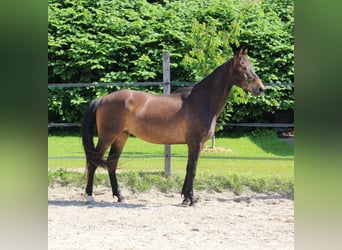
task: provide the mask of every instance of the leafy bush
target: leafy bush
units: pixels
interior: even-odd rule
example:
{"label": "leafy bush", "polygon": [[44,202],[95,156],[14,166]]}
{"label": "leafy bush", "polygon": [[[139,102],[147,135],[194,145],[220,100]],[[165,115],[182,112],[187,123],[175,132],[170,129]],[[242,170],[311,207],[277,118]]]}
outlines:
{"label": "leafy bush", "polygon": [[[288,83],[294,81],[294,48],[293,27],[294,1],[275,1],[265,0],[260,3],[256,1],[218,0],[201,1],[197,0],[182,1],[108,0],[49,0],[48,9],[48,83],[99,82],[138,82],[162,80],[162,51],[169,50],[171,57],[171,78],[173,82],[192,82],[200,80],[233,55],[231,46],[248,45],[250,57],[257,73],[264,82]],[[230,122],[267,121],[271,122],[275,113],[283,110],[293,114],[293,88],[289,87],[268,88],[266,95],[261,98],[247,97],[242,90],[234,88],[227,106],[219,119],[219,123]],[[86,106],[92,99],[121,88],[117,87],[90,88],[49,88],[49,122],[79,122]],[[161,93],[161,87],[134,88]]]}

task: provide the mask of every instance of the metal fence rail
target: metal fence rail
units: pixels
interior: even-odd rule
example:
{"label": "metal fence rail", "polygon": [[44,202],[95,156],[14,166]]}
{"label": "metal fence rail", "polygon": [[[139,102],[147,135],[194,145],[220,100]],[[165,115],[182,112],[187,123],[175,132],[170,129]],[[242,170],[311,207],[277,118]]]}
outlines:
{"label": "metal fence rail", "polygon": [[[203,159],[221,159],[242,160],[260,160],[264,161],[265,160],[275,161],[279,160],[284,161],[294,161],[294,157],[258,157],[250,156],[252,157],[246,156],[228,156],[208,155],[201,155],[200,158]],[[119,158],[122,159],[126,159],[147,158],[164,158],[164,154],[153,154],[133,155],[129,155],[121,154],[123,155]],[[83,156],[50,156],[49,155],[48,160],[79,160],[85,160],[87,159]],[[182,158],[187,159],[187,155],[172,155],[172,158]]]}
{"label": "metal fence rail", "polygon": [[[162,82],[131,82],[133,83],[127,82],[113,82],[109,83],[50,83],[48,84],[48,88],[64,88],[85,87],[100,87],[119,86],[127,87],[140,86],[162,86],[165,84]],[[272,87],[285,87],[287,86],[294,87],[294,83],[264,83],[265,86]],[[198,83],[196,82],[172,82],[171,80],[171,86],[193,86]]]}
{"label": "metal fence rail", "polygon": [[[292,123],[217,123],[217,125],[230,126],[250,127],[264,127],[283,128],[294,128],[294,124]],[[79,127],[82,125],[79,123],[48,123],[48,128],[57,127]]]}

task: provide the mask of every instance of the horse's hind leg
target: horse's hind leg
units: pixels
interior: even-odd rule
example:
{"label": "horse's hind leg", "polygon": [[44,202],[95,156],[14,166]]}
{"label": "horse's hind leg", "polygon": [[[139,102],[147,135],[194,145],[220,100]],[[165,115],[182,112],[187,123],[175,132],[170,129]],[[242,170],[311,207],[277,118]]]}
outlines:
{"label": "horse's hind leg", "polygon": [[87,196],[86,199],[86,203],[90,203],[94,201],[92,194],[93,192],[93,182],[94,176],[97,166],[89,161],[87,159],[87,181],[86,192]]}
{"label": "horse's hind leg", "polygon": [[121,202],[124,198],[121,194],[119,190],[118,185],[116,173],[117,166],[119,158],[123,150],[123,148],[128,138],[129,134],[125,132],[122,132],[117,138],[111,146],[111,147],[107,160],[106,164],[108,169],[108,172],[111,184],[113,194],[113,198],[114,196],[118,197],[118,202]]}
{"label": "horse's hind leg", "polygon": [[104,164],[103,157],[106,151],[111,144],[115,137],[113,134],[112,136],[100,137],[97,145],[95,151],[91,153],[92,154],[88,156],[87,163],[87,181],[86,192],[87,196],[86,199],[86,203],[90,203],[94,201],[92,194],[93,194],[93,184],[95,172],[97,168],[98,165],[104,166]]}

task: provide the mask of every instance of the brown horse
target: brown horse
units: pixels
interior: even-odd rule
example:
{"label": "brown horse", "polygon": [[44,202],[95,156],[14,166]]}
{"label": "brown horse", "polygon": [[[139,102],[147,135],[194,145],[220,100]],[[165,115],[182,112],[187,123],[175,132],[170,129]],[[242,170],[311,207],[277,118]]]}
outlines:
{"label": "brown horse", "polygon": [[[120,90],[99,98],[93,101],[84,115],[81,131],[83,143],[87,161],[87,184],[86,188],[87,202],[93,201],[92,195],[94,174],[98,164],[107,167],[112,188],[113,196],[117,196],[119,202],[123,200],[123,196],[119,192],[116,174],[117,163],[130,134],[149,142],[159,144],[188,144],[188,158],[185,178],[181,193],[184,197],[183,203],[192,205],[196,200],[193,193],[193,186],[199,154],[204,143],[214,135],[216,122],[227,101],[232,85],[236,85],[256,96],[261,95],[265,89],[264,85],[255,73],[251,64],[247,57],[247,49],[241,49],[229,60],[217,68],[200,82],[193,87],[177,90],[168,96],[164,95],[151,94],[139,91],[127,90]],[[97,127],[98,137],[98,142],[95,148],[93,138],[95,122]],[[107,159],[103,161],[103,156],[110,146],[110,151]]]}

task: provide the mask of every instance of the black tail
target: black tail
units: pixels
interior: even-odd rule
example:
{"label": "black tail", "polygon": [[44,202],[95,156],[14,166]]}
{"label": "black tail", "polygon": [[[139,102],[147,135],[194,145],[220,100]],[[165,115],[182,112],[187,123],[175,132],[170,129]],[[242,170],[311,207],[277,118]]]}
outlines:
{"label": "black tail", "polygon": [[94,135],[94,130],[96,122],[96,111],[100,103],[101,99],[102,98],[98,98],[91,102],[91,103],[86,111],[85,111],[81,127],[81,131],[82,141],[86,157],[88,163],[93,163],[95,165],[99,165],[103,166],[104,163],[102,159],[102,156],[99,155],[95,148],[93,139]]}

